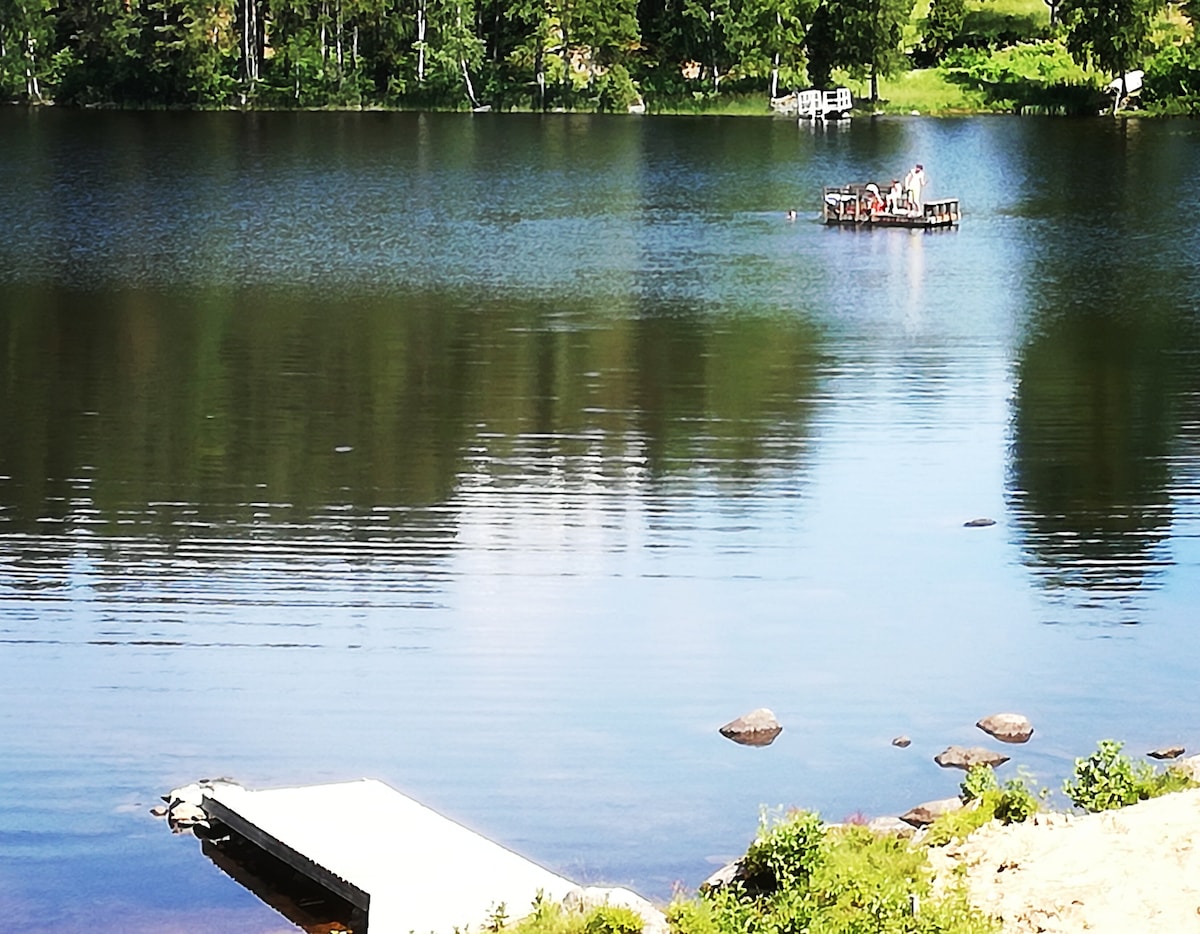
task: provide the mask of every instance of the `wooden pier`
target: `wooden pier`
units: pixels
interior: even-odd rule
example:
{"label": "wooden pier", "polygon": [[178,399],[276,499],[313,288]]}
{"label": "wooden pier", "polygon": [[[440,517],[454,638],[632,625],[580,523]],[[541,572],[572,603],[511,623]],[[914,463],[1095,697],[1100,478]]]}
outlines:
{"label": "wooden pier", "polygon": [[923,202],[917,210],[902,208],[892,211],[871,209],[872,196],[866,185],[856,185],[823,188],[822,197],[822,220],[828,225],[857,228],[894,227],[916,229],[933,229],[957,226],[962,217],[958,198],[931,199]]}
{"label": "wooden pier", "polygon": [[563,900],[577,885],[442,816],[377,780],[360,781],[256,791],[232,784],[215,784],[204,789],[203,808],[209,817],[335,893],[364,913],[369,934],[451,934],[455,931],[480,930],[501,904],[511,919],[525,915],[540,891],[547,900]]}

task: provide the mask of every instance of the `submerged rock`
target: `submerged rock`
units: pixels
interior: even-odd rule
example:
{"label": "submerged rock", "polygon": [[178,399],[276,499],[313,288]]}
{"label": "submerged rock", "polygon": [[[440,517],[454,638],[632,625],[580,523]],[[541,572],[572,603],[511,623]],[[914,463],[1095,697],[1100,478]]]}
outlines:
{"label": "submerged rock", "polygon": [[964,770],[968,770],[976,765],[987,765],[994,768],[1008,761],[1010,757],[982,747],[972,747],[968,748],[952,745],[934,757],[934,761],[940,766],[947,768],[958,768]]}
{"label": "submerged rock", "polygon": [[958,796],[926,802],[918,805],[901,815],[899,819],[909,825],[919,828],[933,823],[936,819],[944,814],[959,810],[964,807],[963,801]]}
{"label": "submerged rock", "polygon": [[1186,748],[1177,744],[1172,746],[1162,747],[1151,751],[1147,753],[1148,756],[1159,760],[1168,759],[1175,759],[1183,755]]}
{"label": "submerged rock", "polygon": [[1025,716],[1014,713],[997,713],[986,717],[978,721],[975,726],[1002,742],[1009,743],[1024,743],[1028,741],[1034,731],[1032,724]]}
{"label": "submerged rock", "polygon": [[728,739],[743,745],[766,746],[773,742],[782,730],[782,727],[771,710],[767,708],[759,708],[720,727],[719,732]]}

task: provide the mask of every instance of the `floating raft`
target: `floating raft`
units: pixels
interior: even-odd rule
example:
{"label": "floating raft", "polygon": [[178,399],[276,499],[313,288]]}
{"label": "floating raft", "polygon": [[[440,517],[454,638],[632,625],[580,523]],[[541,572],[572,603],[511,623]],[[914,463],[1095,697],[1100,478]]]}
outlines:
{"label": "floating raft", "polygon": [[256,791],[233,784],[215,784],[204,789],[203,808],[212,818],[364,911],[369,934],[451,934],[455,931],[480,930],[501,903],[513,918],[527,911],[540,891],[548,900],[561,900],[578,886],[437,813],[379,781],[366,779],[350,782]]}
{"label": "floating raft", "polygon": [[925,201],[918,212],[906,212],[870,211],[868,187],[864,184],[824,188],[822,199],[822,218],[825,224],[848,227],[894,227],[918,229],[930,229],[957,226],[961,216],[958,198],[937,199]]}

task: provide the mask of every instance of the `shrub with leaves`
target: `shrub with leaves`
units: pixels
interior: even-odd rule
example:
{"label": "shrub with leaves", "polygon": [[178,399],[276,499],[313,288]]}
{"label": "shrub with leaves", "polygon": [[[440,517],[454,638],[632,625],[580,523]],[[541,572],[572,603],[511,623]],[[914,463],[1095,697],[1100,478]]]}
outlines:
{"label": "shrub with leaves", "polygon": [[1121,752],[1123,744],[1113,740],[1102,740],[1093,755],[1075,760],[1073,778],[1064,782],[1063,791],[1075,805],[1091,812],[1096,812],[1123,807],[1154,797],[1196,786],[1196,782],[1179,770],[1169,768],[1160,773],[1146,762],[1135,763]]}
{"label": "shrub with leaves", "polygon": [[992,820],[998,820],[1006,824],[1023,822],[1040,809],[1040,799],[1028,788],[1025,775],[1019,775],[1000,786],[991,766],[977,765],[970,769],[960,787],[962,799],[970,806],[941,815],[929,828],[924,840],[931,846],[940,846],[965,837]]}
{"label": "shrub with leaves", "polygon": [[962,886],[933,896],[925,851],[898,837],[876,834],[859,825],[824,827],[813,813],[795,812],[780,822],[764,825],[743,861],[761,869],[768,866],[779,885],[765,889],[737,883],[720,887],[697,898],[676,900],[666,912],[675,934],[787,934],[791,932],[815,934],[993,934],[998,925],[970,906]]}
{"label": "shrub with leaves", "polygon": [[806,879],[820,861],[822,843],[825,829],[818,815],[803,811],[792,811],[781,819],[773,818],[766,812],[761,815],[759,830],[742,861],[743,871],[752,886],[767,889],[784,888]]}

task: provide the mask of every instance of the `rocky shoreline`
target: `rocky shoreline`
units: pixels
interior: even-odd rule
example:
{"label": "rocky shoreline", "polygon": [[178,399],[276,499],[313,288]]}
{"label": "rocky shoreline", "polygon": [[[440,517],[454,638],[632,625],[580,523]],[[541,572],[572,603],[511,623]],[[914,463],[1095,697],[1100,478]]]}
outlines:
{"label": "rocky shoreline", "polygon": [[[1073,934],[1151,930],[1200,930],[1200,788],[1167,794],[1114,810],[1084,814],[1041,810],[1023,822],[1007,824],[992,819],[957,842],[926,847],[937,890],[965,881],[971,905],[1000,922],[1003,934]],[[173,833],[190,832],[206,838],[212,829],[204,805],[205,791],[232,780],[220,777],[172,789],[150,813],[165,818]],[[919,845],[940,816],[979,804],[958,796],[920,803],[899,816],[875,818],[866,825],[872,832],[906,838]],[[662,909],[623,888],[578,887],[569,910],[604,904],[629,908],[643,917],[647,934],[667,934],[669,928]],[[741,745],[769,746],[784,729],[770,709],[760,708],[719,727],[720,734]],[[941,767],[968,770],[981,764],[995,769],[1011,757],[986,747],[949,746],[933,758]],[[981,719],[975,726],[1001,743],[1025,744],[1035,732],[1027,717],[1002,712]],[[1200,783],[1200,754],[1183,760],[1184,746],[1172,745],[1144,753],[1148,758],[1172,760],[1171,768]],[[699,886],[703,892],[744,879],[740,858],[720,869]],[[908,737],[897,737],[892,744],[902,748],[910,744]]]}

